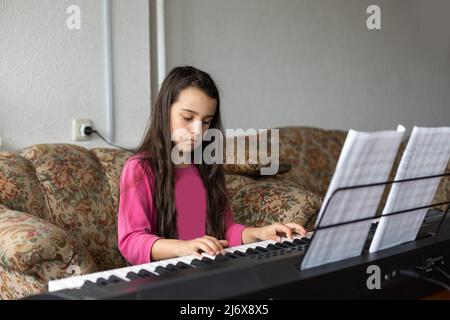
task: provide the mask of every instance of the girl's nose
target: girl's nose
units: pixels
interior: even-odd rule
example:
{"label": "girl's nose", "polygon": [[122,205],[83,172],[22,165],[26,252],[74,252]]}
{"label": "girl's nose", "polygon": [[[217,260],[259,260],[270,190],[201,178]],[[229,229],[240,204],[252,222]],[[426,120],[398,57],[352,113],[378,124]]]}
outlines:
{"label": "girl's nose", "polygon": [[201,135],[202,131],[202,121],[201,121],[195,120],[197,121],[194,121],[191,133],[194,140],[195,139],[196,139]]}

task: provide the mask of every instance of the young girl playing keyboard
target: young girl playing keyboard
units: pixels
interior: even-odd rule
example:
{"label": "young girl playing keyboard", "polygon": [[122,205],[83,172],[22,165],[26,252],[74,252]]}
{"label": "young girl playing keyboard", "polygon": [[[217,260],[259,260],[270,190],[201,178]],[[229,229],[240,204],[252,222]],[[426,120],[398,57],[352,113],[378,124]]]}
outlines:
{"label": "young girl playing keyboard", "polygon": [[[192,67],[177,67],[169,73],[162,85],[151,113],[150,127],[138,149],[125,163],[120,178],[120,194],[118,218],[118,245],[123,256],[132,264],[141,264],[159,260],[194,254],[200,256],[201,251],[211,255],[224,254],[224,248],[266,240],[280,240],[280,236],[292,237],[292,233],[307,234],[300,225],[293,223],[282,224],[278,223],[258,228],[245,226],[234,222],[226,191],[223,169],[221,164],[194,164],[176,165],[172,160],[172,151],[175,146],[184,156],[190,156],[207,129],[222,129],[219,92],[214,82],[208,74]],[[179,130],[191,133],[189,137],[177,137],[173,133]]]}

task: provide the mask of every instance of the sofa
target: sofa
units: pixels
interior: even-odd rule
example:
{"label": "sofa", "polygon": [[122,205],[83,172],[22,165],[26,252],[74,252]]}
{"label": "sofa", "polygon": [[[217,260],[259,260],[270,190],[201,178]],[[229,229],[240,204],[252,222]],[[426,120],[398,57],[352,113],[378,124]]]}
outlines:
{"label": "sofa", "polygon": [[[112,148],[96,148],[88,149],[74,144],[38,144],[13,152],[0,151],[0,299],[16,299],[46,291],[49,280],[69,277],[75,273],[84,274],[127,266],[117,247],[117,213],[119,197],[118,183],[122,167],[132,153]],[[305,127],[279,127],[281,172],[273,176],[260,176],[252,165],[225,166],[227,190],[236,221],[249,226],[260,226],[275,222],[298,222],[309,230],[313,229],[318,212],[330,181],[346,136],[346,132]],[[436,197],[440,199],[448,199],[450,192],[449,183],[442,182]]]}

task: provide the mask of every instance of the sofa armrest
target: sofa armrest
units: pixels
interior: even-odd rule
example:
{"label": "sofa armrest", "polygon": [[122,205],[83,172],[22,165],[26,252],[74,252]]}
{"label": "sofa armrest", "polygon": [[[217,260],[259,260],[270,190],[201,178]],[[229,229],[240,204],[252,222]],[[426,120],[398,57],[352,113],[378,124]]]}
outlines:
{"label": "sofa armrest", "polygon": [[77,274],[82,274],[95,272],[97,268],[93,259],[87,250],[74,238],[65,230],[37,217],[23,212],[11,210],[5,206],[0,204],[0,265],[6,269],[21,272],[28,275],[33,275],[41,279],[46,282],[53,279],[62,278]]}

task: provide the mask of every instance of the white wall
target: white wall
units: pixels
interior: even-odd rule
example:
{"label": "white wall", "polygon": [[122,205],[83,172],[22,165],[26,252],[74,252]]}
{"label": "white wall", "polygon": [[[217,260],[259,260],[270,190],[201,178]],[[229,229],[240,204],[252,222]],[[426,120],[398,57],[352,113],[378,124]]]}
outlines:
{"label": "white wall", "polygon": [[[107,132],[104,89],[105,82],[104,75],[105,64],[103,50],[104,42],[103,37],[102,0],[0,0],[0,134],[3,144],[0,150],[15,150],[36,143],[54,143],[59,142],[80,144],[89,147],[98,145],[107,146],[100,139],[95,137],[90,142],[75,142],[71,140],[71,120],[77,118],[90,118],[95,126],[106,138]],[[138,143],[144,130],[150,108],[149,11],[148,0],[112,0],[113,22],[113,60],[116,143],[127,146],[133,146]],[[81,7],[81,30],[70,30],[66,28],[66,8],[73,4]]]}
{"label": "white wall", "polygon": [[[390,129],[401,123],[409,127],[413,125],[434,126],[450,124],[450,30],[449,25],[450,1],[446,0],[275,0],[167,0],[168,69],[177,65],[191,64],[209,71],[217,80],[223,92],[225,126],[229,127],[256,128],[291,125],[304,125],[343,129],[353,128],[365,130]],[[366,10],[369,4],[378,4],[381,8],[382,31],[371,31],[366,28]]]}
{"label": "white wall", "polygon": [[[289,125],[303,125],[344,129],[353,128],[367,130],[394,128],[396,124],[432,126],[450,125],[450,30],[448,24],[450,1],[442,0],[166,0],[168,71],[172,66],[189,64],[208,70],[217,81],[222,91],[225,125],[230,128],[260,128]],[[3,144],[0,150],[15,150],[35,143],[60,142],[76,143],[71,140],[71,119],[84,117],[92,119],[96,127],[106,135],[106,116],[104,108],[103,50],[101,0],[0,0],[0,134]],[[113,46],[115,93],[116,143],[126,146],[136,146],[142,138],[150,110],[150,77],[150,61],[149,2],[145,0],[113,0]],[[368,4],[380,4],[382,11],[382,31],[369,31],[365,26]],[[80,5],[82,12],[82,30],[70,31],[65,28],[66,8],[71,4]],[[78,143],[85,146],[106,145],[96,137],[92,142]]]}

